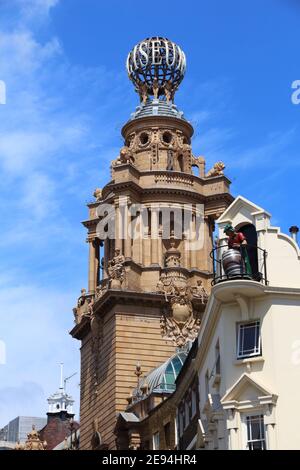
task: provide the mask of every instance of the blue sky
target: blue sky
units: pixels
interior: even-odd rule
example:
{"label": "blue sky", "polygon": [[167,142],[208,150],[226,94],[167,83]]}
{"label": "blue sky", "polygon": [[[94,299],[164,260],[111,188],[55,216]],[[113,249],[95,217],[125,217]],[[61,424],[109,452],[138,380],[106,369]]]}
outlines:
{"label": "blue sky", "polygon": [[87,215],[85,203],[92,199],[93,190],[109,179],[109,161],[116,157],[122,144],[120,129],[139,102],[127,77],[124,65],[127,53],[140,39],[155,35],[166,36],[180,45],[187,55],[187,73],[175,100],[194,126],[193,153],[206,156],[208,166],[219,160],[225,161],[227,175],[232,181],[232,194],[241,194],[273,213],[273,222],[287,232],[290,225],[299,224],[299,143],[300,105],[291,104],[292,82],[300,78],[299,57],[300,31],[300,2],[291,0],[226,0],[175,1],[158,6],[134,0],[102,2],[98,0],[0,0],[0,77],[7,85],[7,105],[0,105],[0,204],[1,226],[0,253],[0,339],[6,343],[7,362],[0,366],[0,426],[18,415],[43,415],[47,410],[46,398],[59,386],[59,362],[64,361],[67,376],[78,371],[67,390],[79,401],[79,344],[68,335],[73,323],[72,310],[81,288],[87,285],[87,249],[84,229],[80,223]]}

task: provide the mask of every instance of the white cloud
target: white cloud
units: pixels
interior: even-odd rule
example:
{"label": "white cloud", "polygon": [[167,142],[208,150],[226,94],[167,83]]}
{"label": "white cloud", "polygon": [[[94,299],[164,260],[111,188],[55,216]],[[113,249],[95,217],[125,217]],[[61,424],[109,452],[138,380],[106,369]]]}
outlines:
{"label": "white cloud", "polygon": [[16,4],[17,3],[21,9],[22,15],[26,18],[35,18],[49,14],[50,9],[58,5],[60,0],[17,0]]}

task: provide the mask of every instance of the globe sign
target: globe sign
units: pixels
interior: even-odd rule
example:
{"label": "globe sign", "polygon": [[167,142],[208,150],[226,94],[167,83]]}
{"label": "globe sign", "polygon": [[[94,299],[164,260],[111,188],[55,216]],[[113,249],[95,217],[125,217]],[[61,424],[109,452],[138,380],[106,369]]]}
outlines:
{"label": "globe sign", "polygon": [[153,88],[154,78],[159,88],[159,95],[164,94],[163,88],[167,82],[172,85],[173,90],[177,89],[184,76],[186,68],[186,60],[185,55],[179,46],[166,38],[158,37],[151,37],[139,42],[128,55],[126,63],[127,71],[130,79],[137,88],[141,83],[145,83],[149,94],[153,95]]}

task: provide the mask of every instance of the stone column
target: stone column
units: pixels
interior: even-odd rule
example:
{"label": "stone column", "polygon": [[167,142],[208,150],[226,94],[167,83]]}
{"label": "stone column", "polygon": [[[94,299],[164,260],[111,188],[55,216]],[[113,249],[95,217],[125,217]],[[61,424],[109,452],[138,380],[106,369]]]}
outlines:
{"label": "stone column", "polygon": [[162,267],[164,267],[163,255],[162,238],[162,232],[161,228],[159,228],[158,235],[158,264]]}
{"label": "stone column", "polygon": [[133,227],[132,240],[132,251],[131,256],[134,262],[137,263],[142,264],[142,247],[143,241],[142,234],[141,215],[138,213],[132,222]]}
{"label": "stone column", "polygon": [[184,233],[183,233],[183,265],[186,269],[190,269],[190,249],[189,245],[188,234]]}
{"label": "stone column", "polygon": [[151,264],[153,264],[157,265],[158,263],[158,241],[159,243],[158,234],[158,209],[159,208],[155,207],[151,209]]}
{"label": "stone column", "polygon": [[95,289],[98,284],[99,284],[100,278],[100,241],[99,239],[95,239],[94,241],[95,249]]}
{"label": "stone column", "polygon": [[195,215],[193,212],[193,214],[190,226],[191,233],[190,235],[191,239],[190,248],[190,257],[191,269],[197,267],[197,260],[196,241],[196,224]]}
{"label": "stone column", "polygon": [[96,254],[95,245],[95,241],[93,240],[89,240],[89,273],[88,288],[89,292],[95,292],[96,284],[95,260]]}
{"label": "stone column", "polygon": [[121,229],[121,215],[120,211],[119,200],[115,201],[115,249],[120,249],[121,253],[122,252],[122,248]]}
{"label": "stone column", "polygon": [[142,231],[143,236],[142,245],[142,264],[145,266],[149,266],[151,263],[151,240],[149,235],[149,231],[148,218],[147,221],[143,220],[142,216],[141,215]]}
{"label": "stone column", "polygon": [[125,237],[124,244],[125,250],[124,255],[126,259],[131,259],[132,257],[132,238],[133,234],[132,234],[130,229],[131,225],[131,214],[129,210],[129,200],[128,202],[128,206],[127,203],[125,209],[124,207],[125,212],[124,237]]}
{"label": "stone column", "polygon": [[104,241],[104,266],[103,277],[106,278],[108,277],[108,270],[109,252],[109,242],[107,237]]}

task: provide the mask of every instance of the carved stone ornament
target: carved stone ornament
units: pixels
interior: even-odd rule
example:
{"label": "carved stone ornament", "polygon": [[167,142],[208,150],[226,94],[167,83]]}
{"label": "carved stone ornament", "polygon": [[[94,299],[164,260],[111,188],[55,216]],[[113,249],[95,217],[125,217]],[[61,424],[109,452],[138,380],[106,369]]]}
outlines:
{"label": "carved stone ornament", "polygon": [[78,324],[80,323],[83,317],[90,317],[92,311],[92,307],[94,299],[92,297],[87,295],[86,290],[85,288],[81,289],[81,294],[77,302],[77,306],[73,308],[75,323]]}
{"label": "carved stone ornament", "polygon": [[46,450],[47,445],[46,441],[42,442],[39,437],[39,433],[36,430],[34,424],[32,427],[32,431],[27,435],[27,439],[25,443],[26,444],[20,444],[20,442],[16,443],[15,450]]}
{"label": "carved stone ornament", "polygon": [[219,176],[224,174],[223,170],[225,169],[225,164],[221,161],[217,162],[216,162],[211,170],[209,170],[205,176],[208,177]]}
{"label": "carved stone ornament", "polygon": [[102,190],[100,188],[96,188],[93,194],[94,198],[95,196],[96,201],[98,201],[102,199]]}
{"label": "carved stone ornament", "polygon": [[125,268],[124,264],[125,262],[125,258],[123,254],[121,254],[120,249],[116,249],[115,251],[115,255],[112,260],[109,261],[108,266],[108,272],[110,280],[110,288],[115,289],[121,288],[123,283],[125,279]]}
{"label": "carved stone ornament", "polygon": [[129,164],[133,165],[135,161],[132,150],[127,146],[125,145],[120,149],[120,153],[117,159],[113,160],[111,164],[111,166],[112,168],[119,165],[124,164]]}
{"label": "carved stone ornament", "polygon": [[156,286],[156,292],[164,294],[166,302],[166,306],[161,317],[161,331],[163,338],[172,340],[175,345],[180,347],[187,343],[187,341],[193,340],[197,337],[200,325],[200,318],[193,310],[192,299],[196,297],[201,299],[203,304],[207,299],[207,294],[202,285],[202,280],[198,281],[195,287],[188,286],[188,279],[186,273],[180,266],[180,253],[175,247],[175,241],[172,233],[170,241],[170,248],[167,250],[165,260],[165,267]]}
{"label": "carved stone ornament", "polygon": [[108,289],[108,285],[107,284],[105,285],[98,285],[96,288],[95,297],[95,301],[96,301],[101,298]]}
{"label": "carved stone ornament", "polygon": [[193,296],[192,287],[187,286],[183,288],[175,288],[175,295],[171,296],[171,298],[161,317],[161,332],[164,339],[172,340],[176,346],[181,347],[189,341],[193,341],[197,337],[200,326],[200,319],[198,315],[193,312],[192,300]]}

